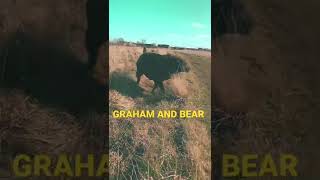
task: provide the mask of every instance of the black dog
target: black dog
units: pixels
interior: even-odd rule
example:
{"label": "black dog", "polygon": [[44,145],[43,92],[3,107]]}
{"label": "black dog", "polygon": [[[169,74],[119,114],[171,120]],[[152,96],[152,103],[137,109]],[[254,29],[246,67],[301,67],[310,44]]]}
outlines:
{"label": "black dog", "polygon": [[96,64],[98,56],[98,50],[101,45],[107,41],[108,37],[108,13],[108,1],[106,0],[88,0],[86,5],[87,19],[88,26],[86,34],[86,46],[88,53],[88,67],[90,71]]}
{"label": "black dog", "polygon": [[190,68],[187,63],[183,60],[175,56],[169,55],[162,55],[154,53],[143,53],[139,58],[136,64],[137,68],[136,76],[137,78],[137,82],[139,85],[140,79],[140,78],[143,74],[151,80],[155,81],[155,85],[152,91],[153,92],[158,86],[163,92],[164,90],[163,81],[166,80],[170,79],[172,75],[181,72],[187,72],[191,69]]}

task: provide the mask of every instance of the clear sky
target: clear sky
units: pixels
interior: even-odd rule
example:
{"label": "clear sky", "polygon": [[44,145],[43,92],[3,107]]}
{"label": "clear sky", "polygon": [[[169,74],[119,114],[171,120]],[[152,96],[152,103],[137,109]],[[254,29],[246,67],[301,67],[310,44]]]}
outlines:
{"label": "clear sky", "polygon": [[147,43],[168,44],[171,46],[176,46],[202,48],[211,48],[211,0],[109,0],[109,33],[110,39],[119,38],[123,38],[127,41],[131,41],[136,42],[144,39]]}

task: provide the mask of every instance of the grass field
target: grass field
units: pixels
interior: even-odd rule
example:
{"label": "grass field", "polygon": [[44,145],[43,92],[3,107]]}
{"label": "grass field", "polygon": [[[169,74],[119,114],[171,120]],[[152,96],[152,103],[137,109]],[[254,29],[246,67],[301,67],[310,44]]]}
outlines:
{"label": "grass field", "polygon": [[[277,161],[280,154],[293,153],[298,160],[297,171],[300,177],[282,177],[286,179],[304,179],[312,177],[319,177],[318,165],[319,153],[319,144],[316,139],[319,139],[318,121],[319,113],[319,70],[315,70],[319,67],[319,52],[316,48],[319,42],[318,32],[320,27],[315,17],[320,5],[319,1],[311,1],[302,5],[301,1],[296,0],[290,1],[263,0],[259,1],[252,0],[244,1],[233,0],[237,3],[242,3],[252,20],[253,24],[252,32],[246,35],[234,34],[227,34],[216,38],[216,46],[213,67],[213,90],[215,96],[219,96],[221,104],[230,109],[238,111],[245,109],[244,113],[223,113],[218,111],[214,112],[214,149],[215,157],[219,158],[224,153],[231,153],[241,156],[245,154],[258,154],[260,158],[266,154],[271,154]],[[221,179],[221,161],[216,158],[215,179]],[[266,177],[256,177],[253,179],[283,179],[279,177],[264,176]],[[239,12],[235,11],[235,17],[244,17]]]}
{"label": "grass field", "polygon": [[205,110],[205,120],[186,120],[172,119],[168,120],[114,119],[109,115],[110,120],[109,122],[110,132],[109,136],[110,158],[110,176],[114,179],[210,179],[211,173],[211,146],[210,123],[210,94],[211,62],[209,53],[193,52],[181,52],[164,49],[147,49],[160,54],[170,53],[185,59],[191,66],[191,71],[187,73],[182,73],[165,82],[165,94],[156,93],[152,95],[151,90],[153,86],[153,82],[143,76],[139,86],[136,83],[136,76],[135,78],[136,67],[135,63],[144,50],[140,47],[133,47],[113,45],[109,47],[109,88],[109,114],[112,110],[119,109],[141,109],[164,110],[173,109],[177,110],[182,109],[200,109]]}

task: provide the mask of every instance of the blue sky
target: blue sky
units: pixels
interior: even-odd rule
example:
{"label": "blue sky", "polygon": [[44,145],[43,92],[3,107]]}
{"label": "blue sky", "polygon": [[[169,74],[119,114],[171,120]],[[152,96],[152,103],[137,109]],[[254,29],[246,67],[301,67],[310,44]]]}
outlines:
{"label": "blue sky", "polygon": [[172,46],[211,48],[211,0],[109,0],[109,35],[111,39],[116,38],[123,38],[126,40],[135,42],[144,39],[147,43],[168,44]]}

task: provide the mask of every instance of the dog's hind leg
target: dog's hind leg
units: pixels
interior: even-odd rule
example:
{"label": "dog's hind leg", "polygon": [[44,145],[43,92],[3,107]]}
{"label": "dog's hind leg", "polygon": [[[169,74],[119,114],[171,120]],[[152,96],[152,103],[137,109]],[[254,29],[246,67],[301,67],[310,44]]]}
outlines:
{"label": "dog's hind leg", "polygon": [[139,71],[136,72],[137,83],[139,86],[140,79],[142,75]]}
{"label": "dog's hind leg", "polygon": [[158,85],[163,93],[165,92],[165,91],[164,87],[163,82],[159,82]]}
{"label": "dog's hind leg", "polygon": [[154,86],[151,92],[154,93],[155,89],[159,86],[158,82],[155,82]]}

